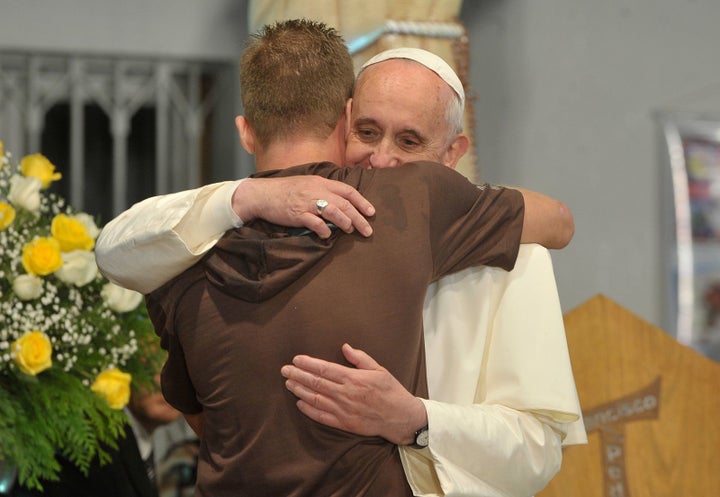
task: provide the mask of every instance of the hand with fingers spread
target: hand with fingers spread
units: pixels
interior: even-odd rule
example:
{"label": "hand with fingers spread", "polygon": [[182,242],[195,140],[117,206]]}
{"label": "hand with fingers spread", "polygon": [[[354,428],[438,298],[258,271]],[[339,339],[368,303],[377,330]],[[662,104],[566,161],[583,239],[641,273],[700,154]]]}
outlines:
{"label": "hand with fingers spread", "polygon": [[365,352],[344,343],[341,351],[354,368],[303,355],[295,356],[292,365],[283,366],[281,373],[286,379],[286,387],[299,398],[297,405],[301,412],[315,421],[359,435],[380,436],[397,445],[407,445],[413,442],[415,432],[427,423],[427,416],[423,402],[409,392],[384,368]]}
{"label": "hand with fingers spread", "polygon": [[280,225],[292,227],[306,227],[322,238],[327,238],[332,233],[326,221],[349,233],[356,230],[365,237],[372,235],[372,229],[366,217],[374,215],[376,209],[359,192],[347,184],[317,176],[310,175],[276,178],[250,178],[240,183],[233,195],[232,208],[245,223],[258,218]]}

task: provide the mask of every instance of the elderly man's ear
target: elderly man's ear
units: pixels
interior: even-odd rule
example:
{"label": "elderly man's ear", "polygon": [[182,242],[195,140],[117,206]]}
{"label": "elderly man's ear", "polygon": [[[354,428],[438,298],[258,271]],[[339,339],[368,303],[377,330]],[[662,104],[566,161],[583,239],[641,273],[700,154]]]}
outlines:
{"label": "elderly man's ear", "polygon": [[448,148],[443,156],[442,161],[443,164],[454,169],[462,156],[466,153],[469,147],[469,140],[467,136],[463,134],[458,134]]}
{"label": "elderly man's ear", "polygon": [[345,121],[345,135],[344,137],[346,142],[348,141],[352,123],[351,119],[352,103],[353,99],[349,98],[346,102],[345,109],[345,115],[344,113]]}
{"label": "elderly man's ear", "polygon": [[250,154],[255,154],[256,148],[256,142],[254,132],[247,119],[243,116],[236,116],[235,121],[241,143],[244,149]]}

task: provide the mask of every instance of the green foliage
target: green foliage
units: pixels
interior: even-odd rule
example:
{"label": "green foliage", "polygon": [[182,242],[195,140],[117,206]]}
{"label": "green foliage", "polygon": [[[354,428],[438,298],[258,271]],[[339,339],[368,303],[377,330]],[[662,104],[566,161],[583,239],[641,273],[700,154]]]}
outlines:
{"label": "green foliage", "polygon": [[0,377],[0,434],[2,457],[17,466],[19,482],[30,488],[41,488],[41,479],[55,480],[60,467],[56,458],[60,454],[85,472],[96,457],[105,462],[109,462],[107,447],[117,448],[116,440],[124,433],[124,424],[128,421],[123,411],[111,409],[105,400],[94,393],[77,378],[57,371],[49,370],[43,374],[42,381],[26,381],[19,375],[7,374]]}

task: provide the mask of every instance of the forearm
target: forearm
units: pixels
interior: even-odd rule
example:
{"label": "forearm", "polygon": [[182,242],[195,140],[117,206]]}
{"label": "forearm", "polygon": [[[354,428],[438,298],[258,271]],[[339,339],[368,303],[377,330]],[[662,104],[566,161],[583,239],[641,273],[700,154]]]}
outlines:
{"label": "forearm", "polygon": [[[531,413],[518,411],[499,405],[479,405],[461,406],[424,400],[428,415],[430,442],[428,449],[420,451],[406,447],[400,448],[408,479],[416,494],[429,495],[439,495],[530,496],[542,489],[559,470],[562,458],[560,425],[553,426],[543,422]],[[432,480],[440,484],[441,488],[432,488]],[[435,479],[423,478],[429,473],[434,473]]]}
{"label": "forearm", "polygon": [[110,281],[145,294],[157,288],[193,264],[229,229],[238,224],[240,220],[231,209],[231,196],[239,182],[225,182],[206,186],[198,189],[149,198],[133,206],[108,223],[99,236],[95,251],[99,268]]}
{"label": "forearm", "polygon": [[534,191],[521,188],[515,188],[522,193],[525,204],[523,231],[521,237],[521,243],[537,243],[551,249],[561,249],[568,245],[574,234],[575,227],[573,215],[566,204]]}

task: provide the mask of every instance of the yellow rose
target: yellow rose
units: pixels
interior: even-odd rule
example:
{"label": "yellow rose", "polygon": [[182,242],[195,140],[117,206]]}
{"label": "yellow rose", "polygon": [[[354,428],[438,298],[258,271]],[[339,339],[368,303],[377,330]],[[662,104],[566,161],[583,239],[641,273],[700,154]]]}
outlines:
{"label": "yellow rose", "polygon": [[93,217],[88,214],[83,212],[80,212],[72,216],[77,220],[82,223],[85,227],[89,236],[95,240],[99,236],[100,230],[97,226]]}
{"label": "yellow rose", "polygon": [[106,400],[111,408],[121,410],[129,402],[130,396],[130,385],[132,378],[130,374],[123,372],[115,368],[103,371],[99,374],[92,385],[91,390],[98,394]]}
{"label": "yellow rose", "polygon": [[53,218],[51,225],[51,232],[54,238],[59,242],[61,251],[68,252],[75,250],[81,250],[88,251],[93,249],[94,245],[94,239],[90,236],[84,223],[76,218],[70,217],[64,214],[59,214]]}
{"label": "yellow rose", "polygon": [[16,212],[14,208],[9,204],[0,200],[0,231],[4,230],[11,225],[15,218]]}
{"label": "yellow rose", "polygon": [[60,172],[55,173],[55,166],[42,154],[37,153],[35,154],[27,155],[21,160],[20,167],[24,176],[29,177],[37,177],[42,183],[42,188],[45,189],[54,181],[60,180],[62,176]]}
{"label": "yellow rose", "polygon": [[58,270],[63,264],[59,242],[53,238],[47,238],[39,237],[30,242],[23,248],[22,259],[22,263],[25,269],[29,274],[45,276]]}
{"label": "yellow rose", "polygon": [[34,376],[52,366],[52,346],[48,337],[40,331],[35,330],[25,334],[12,344],[13,359],[22,372]]}

